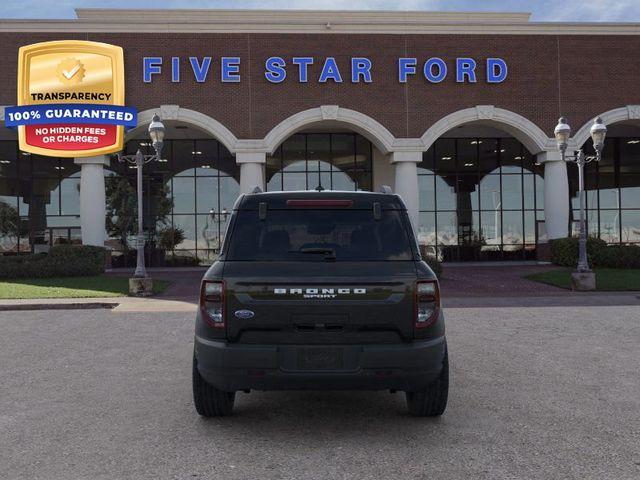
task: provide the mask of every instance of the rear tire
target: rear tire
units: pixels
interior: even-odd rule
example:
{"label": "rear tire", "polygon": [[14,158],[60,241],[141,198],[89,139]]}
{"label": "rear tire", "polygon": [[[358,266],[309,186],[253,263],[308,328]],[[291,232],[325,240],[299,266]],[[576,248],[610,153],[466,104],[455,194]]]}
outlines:
{"label": "rear tire", "polygon": [[428,417],[439,416],[443,414],[447,406],[449,382],[449,376],[448,353],[445,346],[445,353],[441,371],[438,377],[424,390],[413,392],[406,392],[406,396],[407,406],[410,414],[414,416]]}
{"label": "rear tire", "polygon": [[204,417],[213,417],[228,416],[232,414],[235,397],[235,392],[225,392],[218,389],[207,383],[200,374],[197,368],[197,363],[194,357],[193,363],[192,378],[194,403],[197,413]]}

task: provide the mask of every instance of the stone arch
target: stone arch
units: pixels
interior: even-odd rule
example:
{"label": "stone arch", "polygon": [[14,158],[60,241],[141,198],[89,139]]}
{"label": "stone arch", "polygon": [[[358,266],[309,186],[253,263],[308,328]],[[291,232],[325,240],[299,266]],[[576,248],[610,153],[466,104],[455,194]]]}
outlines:
{"label": "stone arch", "polygon": [[554,141],[545,134],[543,130],[526,118],[516,113],[489,105],[482,105],[456,111],[440,119],[425,131],[421,138],[425,150],[431,147],[434,142],[452,128],[473,122],[494,126],[503,130],[518,139],[533,155],[554,148]]}
{"label": "stone arch", "polygon": [[125,141],[131,138],[138,133],[150,123],[154,114],[158,113],[163,121],[170,120],[187,123],[197,127],[208,133],[223,144],[231,153],[235,154],[238,140],[234,134],[220,122],[209,116],[200,112],[175,105],[162,105],[158,108],[145,110],[138,113],[138,126],[126,133]]}
{"label": "stone arch", "polygon": [[311,125],[322,122],[342,124],[370,140],[384,155],[393,150],[395,138],[387,128],[369,116],[351,109],[342,108],[336,105],[324,105],[319,107],[302,111],[283,120],[266,135],[263,140],[267,152],[273,153],[282,142],[295,133]]}
{"label": "stone arch", "polygon": [[[640,105],[627,105],[627,106],[614,109],[605,112],[599,115],[604,124],[608,126],[612,124],[630,120],[636,120],[640,122]],[[590,129],[593,123],[595,117],[593,117],[580,128],[575,134],[572,139],[573,140],[575,149],[579,149],[590,137]]]}

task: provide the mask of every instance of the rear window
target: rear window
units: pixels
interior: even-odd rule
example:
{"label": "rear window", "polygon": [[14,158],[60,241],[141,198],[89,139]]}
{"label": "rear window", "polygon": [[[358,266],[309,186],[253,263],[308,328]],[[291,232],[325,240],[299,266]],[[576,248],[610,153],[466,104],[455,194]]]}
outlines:
{"label": "rear window", "polygon": [[408,261],[413,259],[409,238],[403,219],[406,213],[399,211],[383,211],[380,219],[375,221],[372,210],[328,210],[292,209],[290,210],[269,210],[265,220],[260,220],[257,211],[238,211],[233,230],[230,239],[226,260],[280,261]]}

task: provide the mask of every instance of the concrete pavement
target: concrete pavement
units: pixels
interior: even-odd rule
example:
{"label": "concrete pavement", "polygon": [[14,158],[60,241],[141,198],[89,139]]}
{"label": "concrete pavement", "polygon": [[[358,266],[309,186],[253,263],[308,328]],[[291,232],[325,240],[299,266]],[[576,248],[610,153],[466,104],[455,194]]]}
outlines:
{"label": "concrete pavement", "polygon": [[640,306],[610,307],[450,308],[446,311],[452,370],[450,406],[442,419],[417,419],[407,416],[402,395],[383,392],[323,392],[238,394],[236,417],[209,421],[198,417],[192,407],[190,377],[193,328],[193,312],[163,313],[131,313],[114,310],[0,313],[0,477],[14,480],[137,479],[397,479],[462,478],[487,479],[636,479],[640,477],[640,395],[638,341],[640,337]]}

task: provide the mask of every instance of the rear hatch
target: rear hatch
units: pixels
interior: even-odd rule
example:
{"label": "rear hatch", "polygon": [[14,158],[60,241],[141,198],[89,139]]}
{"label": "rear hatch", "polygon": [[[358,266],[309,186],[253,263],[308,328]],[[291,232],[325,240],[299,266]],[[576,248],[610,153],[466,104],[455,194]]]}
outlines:
{"label": "rear hatch", "polygon": [[362,343],[397,343],[410,340],[413,334],[415,268],[412,262],[282,262],[278,266],[275,273],[273,262],[227,262],[225,266],[227,334],[230,341],[245,343],[270,344],[339,344]]}
{"label": "rear hatch", "polygon": [[360,193],[327,193],[307,192],[251,195],[238,206],[231,219],[227,241],[222,255],[226,293],[226,326],[228,339],[233,342],[273,344],[310,344],[399,343],[413,338],[415,270],[415,244],[404,205],[397,196]]}

